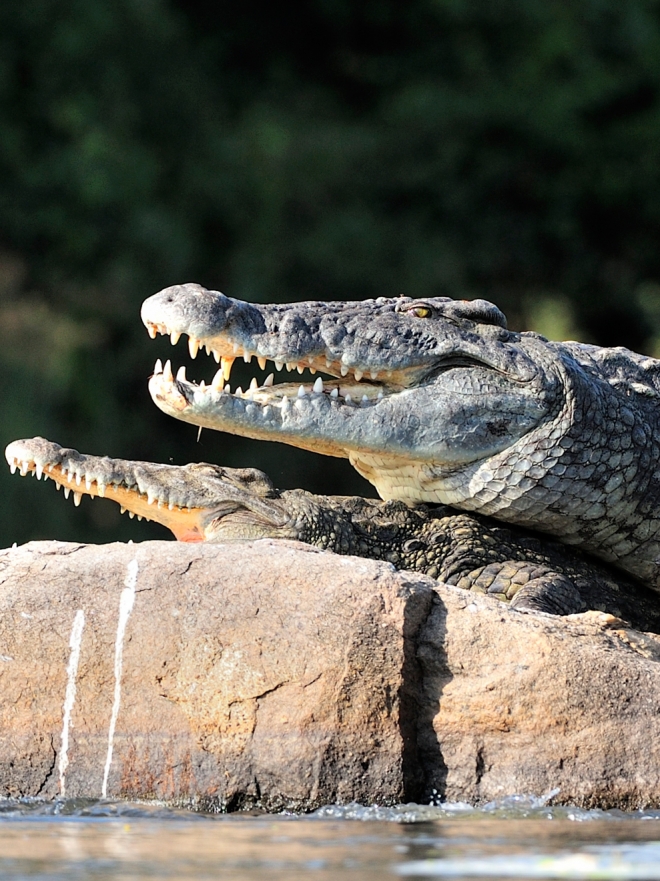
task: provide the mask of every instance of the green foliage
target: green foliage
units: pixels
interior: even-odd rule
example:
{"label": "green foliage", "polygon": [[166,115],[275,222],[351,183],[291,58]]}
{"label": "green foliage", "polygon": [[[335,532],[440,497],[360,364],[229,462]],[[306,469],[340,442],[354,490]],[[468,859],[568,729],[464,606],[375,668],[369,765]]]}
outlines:
{"label": "green foliage", "polygon": [[[366,0],[294,0],[290,3],[198,4],[157,0],[26,0],[0,6],[0,366],[3,372],[1,442],[36,433],[89,452],[176,462],[199,459],[262,467],[280,484],[324,491],[366,491],[347,464],[205,432],[197,446],[194,430],[165,419],[149,401],[145,382],[156,357],[171,353],[162,342],[150,343],[139,323],[139,303],[155,289],[190,279],[241,298],[257,300],[342,299],[395,294],[485,296],[504,308],[513,324],[654,352],[660,351],[660,163],[660,12],[658,0],[578,0],[478,2],[467,0]],[[4,503],[0,517],[0,544],[36,536],[104,540],[162,534],[119,520],[110,503],[84,501],[78,512],[49,490],[0,473]],[[208,378],[213,368],[195,364],[193,375]]]}

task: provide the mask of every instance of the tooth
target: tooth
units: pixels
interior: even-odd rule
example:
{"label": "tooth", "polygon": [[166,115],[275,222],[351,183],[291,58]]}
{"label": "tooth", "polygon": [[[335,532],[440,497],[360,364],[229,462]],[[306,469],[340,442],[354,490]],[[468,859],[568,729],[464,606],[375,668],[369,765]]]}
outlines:
{"label": "tooth", "polygon": [[205,343],[203,347],[207,354],[209,355],[211,354],[211,350],[209,345]]}
{"label": "tooth", "polygon": [[221,368],[215,373],[212,383],[212,389],[217,392],[221,392],[223,389],[225,380],[223,373],[223,369]]}
{"label": "tooth", "polygon": [[314,375],[318,372],[317,371],[316,368],[310,366],[309,369],[311,374]]}
{"label": "tooth", "polygon": [[182,365],[179,369],[176,376],[176,380],[179,382],[186,382],[186,376],[185,365]]}
{"label": "tooth", "polygon": [[354,371],[355,380],[359,382],[362,378],[364,374],[363,373],[362,371],[358,370]]}
{"label": "tooth", "polygon": [[138,521],[142,521],[143,519],[144,518],[140,515],[136,515],[138,520]]}
{"label": "tooth", "polygon": [[234,355],[237,355],[242,354],[242,347],[238,344],[233,342],[232,346]]}
{"label": "tooth", "polygon": [[326,366],[327,368],[331,368],[333,362],[330,360],[326,358]]}
{"label": "tooth", "polygon": [[171,344],[174,345],[178,342],[181,336],[181,332],[173,331],[170,334],[170,336]]}
{"label": "tooth", "polygon": [[297,364],[296,368],[298,373],[301,374],[303,373],[305,368],[303,365],[299,364]]}
{"label": "tooth", "polygon": [[367,395],[365,394],[363,394],[362,399],[362,403],[369,403],[369,399]]}
{"label": "tooth", "polygon": [[173,379],[172,369],[170,360],[168,359],[165,364],[163,370],[163,379],[167,382],[172,383]]}
{"label": "tooth", "polygon": [[80,486],[82,482],[82,474],[80,473],[76,473],[75,476],[75,481],[77,486]]}
{"label": "tooth", "polygon": [[190,358],[195,359],[199,349],[200,344],[198,340],[190,337],[188,343]]}
{"label": "tooth", "polygon": [[281,402],[281,408],[284,409],[288,409],[288,408],[290,404],[288,397],[284,395]]}
{"label": "tooth", "polygon": [[74,492],[74,496],[73,501],[74,499],[74,504],[76,507],[80,505],[82,497],[82,494],[78,492]]}
{"label": "tooth", "polygon": [[373,380],[377,380],[378,378],[378,371],[377,371],[374,370],[370,372],[370,378]]}
{"label": "tooth", "polygon": [[85,485],[88,492],[90,491],[92,483],[92,481],[89,476],[85,475]]}
{"label": "tooth", "polygon": [[319,376],[314,383],[313,388],[314,393],[319,394],[323,393],[324,387],[322,378]]}
{"label": "tooth", "polygon": [[254,390],[258,388],[258,383],[256,377],[253,377],[250,384],[250,390]]}
{"label": "tooth", "polygon": [[262,412],[262,416],[265,420],[270,414],[271,410],[270,406],[267,405],[263,407]]}
{"label": "tooth", "polygon": [[122,514],[126,513],[126,508],[122,506],[120,506],[120,513]]}
{"label": "tooth", "polygon": [[274,383],[274,375],[272,372],[266,379],[263,384],[263,387],[272,387]]}
{"label": "tooth", "polygon": [[243,394],[242,387],[238,386],[234,394],[238,397],[242,397]]}
{"label": "tooth", "polygon": [[68,499],[71,491],[69,487],[65,486],[64,489],[64,495],[65,499]]}
{"label": "tooth", "polygon": [[250,363],[252,359],[252,354],[248,352],[244,352],[243,355],[243,359],[245,363]]}
{"label": "tooth", "polygon": [[352,403],[352,398],[350,394],[348,393],[347,393],[344,398],[346,403]]}
{"label": "tooth", "polygon": [[342,363],[340,366],[340,370],[341,376],[346,376],[348,373],[348,366]]}
{"label": "tooth", "polygon": [[265,357],[259,356],[261,357],[257,357],[257,360],[260,368],[263,370],[265,369],[267,363],[267,359]]}
{"label": "tooth", "polygon": [[213,356],[216,362],[216,363],[220,363],[221,357],[220,353],[218,351],[214,350],[213,351]]}
{"label": "tooth", "polygon": [[224,378],[226,381],[229,380],[233,363],[234,363],[235,358],[222,357],[221,360],[221,366],[223,373]]}
{"label": "tooth", "polygon": [[151,491],[147,491],[147,501],[149,505],[152,505],[156,499],[156,496]]}
{"label": "tooth", "polygon": [[38,481],[39,480],[40,480],[42,476],[43,472],[43,466],[39,464],[35,464],[35,473]]}
{"label": "tooth", "polygon": [[276,371],[281,371],[283,367],[283,362],[281,361],[276,360],[274,363],[275,363]]}
{"label": "tooth", "polygon": [[149,324],[147,327],[148,332],[151,339],[155,339],[157,335],[157,328],[153,325]]}
{"label": "tooth", "polygon": [[378,400],[383,399],[384,395],[382,389],[378,391],[377,398]]}
{"label": "tooth", "polygon": [[56,486],[56,490],[59,491],[61,489],[62,485],[56,481],[55,482]]}
{"label": "tooth", "polygon": [[10,468],[11,474],[15,474],[15,473],[17,469],[17,464],[15,460],[14,461],[10,463]]}
{"label": "tooth", "polygon": [[29,465],[27,461],[21,461],[20,466],[20,472],[21,476],[25,476],[27,473]]}
{"label": "tooth", "polygon": [[157,359],[156,364],[155,362],[154,373],[155,375],[160,374],[163,372],[163,368],[162,363],[160,359]]}
{"label": "tooth", "polygon": [[106,484],[102,481],[100,479],[97,483],[97,492],[100,497],[105,497]]}
{"label": "tooth", "polygon": [[199,390],[201,391],[205,391],[206,387],[206,384],[204,380],[201,380],[199,384]]}
{"label": "tooth", "polygon": [[300,385],[297,395],[298,398],[304,398],[306,395],[305,389],[303,385]]}
{"label": "tooth", "polygon": [[130,519],[133,519],[135,517],[135,513],[132,511],[128,511],[128,515]]}
{"label": "tooth", "polygon": [[336,399],[337,397],[338,399],[339,391],[337,387],[336,387],[331,391],[330,396]]}

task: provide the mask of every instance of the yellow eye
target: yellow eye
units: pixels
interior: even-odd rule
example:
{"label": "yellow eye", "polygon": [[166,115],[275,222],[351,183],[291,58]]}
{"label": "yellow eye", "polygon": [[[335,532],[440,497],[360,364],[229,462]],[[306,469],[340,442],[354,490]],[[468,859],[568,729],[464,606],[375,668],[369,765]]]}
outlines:
{"label": "yellow eye", "polygon": [[432,316],[432,308],[425,306],[416,306],[409,310],[412,314],[419,318],[428,318]]}

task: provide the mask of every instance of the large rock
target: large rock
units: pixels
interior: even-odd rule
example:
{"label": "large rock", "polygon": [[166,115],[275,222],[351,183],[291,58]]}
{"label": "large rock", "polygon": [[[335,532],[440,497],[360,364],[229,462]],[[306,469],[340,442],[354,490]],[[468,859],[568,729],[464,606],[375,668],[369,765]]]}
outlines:
{"label": "large rock", "polygon": [[297,543],[264,541],[223,545],[186,545],[169,542],[97,546],[42,542],[0,552],[0,795],[156,798],[221,810],[249,806],[311,808],[329,802],[391,803],[437,797],[476,803],[514,793],[542,794],[559,786],[556,802],[625,807],[660,804],[660,644],[655,638],[630,631],[598,612],[566,619],[520,614],[489,598],[474,596],[411,573],[397,573],[387,564],[327,554]]}

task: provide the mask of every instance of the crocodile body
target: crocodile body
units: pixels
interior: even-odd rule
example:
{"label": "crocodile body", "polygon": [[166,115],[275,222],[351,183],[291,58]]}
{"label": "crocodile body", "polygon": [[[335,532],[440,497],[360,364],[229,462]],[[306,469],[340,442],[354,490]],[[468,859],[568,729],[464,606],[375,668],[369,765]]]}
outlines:
{"label": "crocodile body", "polygon": [[255,469],[231,469],[205,463],[177,466],[88,456],[40,438],[10,443],[5,453],[12,469],[52,479],[79,503],[82,494],[111,498],[129,512],[164,524],[181,540],[218,542],[262,538],[294,539],[332,551],[391,562],[398,568],[425,573],[443,582],[510,601],[514,608],[562,614],[598,609],[625,619],[638,629],[660,631],[660,596],[573,549],[514,527],[507,527],[479,515],[460,513],[443,505],[421,505],[413,508],[400,501],[379,502],[360,498],[316,496],[301,490],[278,491],[266,475]]}
{"label": "crocodile body", "polygon": [[[169,363],[157,366],[149,386],[154,401],[164,412],[194,424],[251,437],[284,442],[329,455],[344,456],[376,487],[382,499],[441,503],[549,534],[611,563],[660,591],[660,362],[625,350],[549,341],[537,334],[509,332],[504,316],[493,304],[436,298],[421,301],[405,297],[346,303],[249,304],[191,284],[168,288],[145,301],[141,314],[150,334],[169,333],[173,342],[186,333],[193,357],[202,346],[214,354],[221,367],[209,386],[188,381],[182,371],[174,377]],[[232,362],[237,358],[322,373],[331,378],[274,384],[272,376],[232,393],[227,384]]]}

